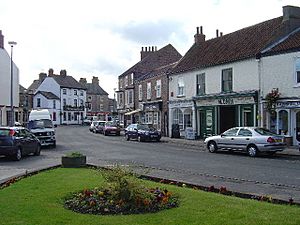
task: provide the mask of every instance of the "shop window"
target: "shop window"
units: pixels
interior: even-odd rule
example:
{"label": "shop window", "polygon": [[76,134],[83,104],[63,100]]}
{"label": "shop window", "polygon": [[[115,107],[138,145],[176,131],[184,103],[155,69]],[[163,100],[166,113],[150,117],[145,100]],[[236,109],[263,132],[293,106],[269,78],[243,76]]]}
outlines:
{"label": "shop window", "polygon": [[232,68],[228,68],[230,69],[226,69],[222,70],[222,92],[231,92],[232,90]]}
{"label": "shop window", "polygon": [[180,129],[183,129],[183,114],[181,110],[181,109],[176,108],[178,109],[174,109],[173,114],[173,124],[178,124]]}
{"label": "shop window", "polygon": [[56,118],[56,112],[53,112],[53,117],[52,115],[53,121],[54,121],[58,120]]}
{"label": "shop window", "polygon": [[184,129],[188,127],[192,127],[192,110],[190,109],[186,109],[184,112]]}
{"label": "shop window", "polygon": [[278,124],[279,134],[283,135],[287,135],[288,131],[288,112],[284,110],[281,110],[279,113],[279,119]]}

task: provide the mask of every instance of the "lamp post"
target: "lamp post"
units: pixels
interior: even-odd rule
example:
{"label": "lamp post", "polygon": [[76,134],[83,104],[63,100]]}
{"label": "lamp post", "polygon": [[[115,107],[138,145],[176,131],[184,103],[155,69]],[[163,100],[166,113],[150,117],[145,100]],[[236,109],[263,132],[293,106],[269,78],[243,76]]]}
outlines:
{"label": "lamp post", "polygon": [[16,42],[12,41],[8,42],[8,43],[11,47],[11,58],[10,56],[11,60],[10,64],[11,86],[11,91],[10,95],[11,101],[11,119],[10,123],[11,122],[10,126],[14,126],[14,114],[13,97],[13,46],[17,44]]}

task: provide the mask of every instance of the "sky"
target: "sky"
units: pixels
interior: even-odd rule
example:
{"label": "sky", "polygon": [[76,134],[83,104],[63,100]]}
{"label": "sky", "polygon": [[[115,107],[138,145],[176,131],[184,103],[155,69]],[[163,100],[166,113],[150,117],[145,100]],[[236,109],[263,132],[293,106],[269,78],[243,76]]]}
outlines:
{"label": "sky", "polygon": [[196,27],[203,26],[203,32],[207,39],[215,38],[217,28],[224,35],[235,31],[282,15],[282,6],[289,5],[300,6],[300,0],[166,0],[111,0],[107,1],[97,0],[0,0],[0,29],[4,36],[5,48],[10,54],[10,47],[7,41],[14,41],[18,44],[13,49],[13,59],[20,71],[20,84],[26,88],[36,79],[41,72],[47,72],[50,68],[54,69],[54,73],[58,75],[61,69],[67,70],[67,74],[72,76],[77,80],[85,77],[90,84],[93,76],[99,77],[100,85],[109,95],[110,99],[114,97],[114,91],[117,87],[118,76],[135,64],[140,61],[140,52],[142,47],[155,46],[159,49],[171,43],[183,56],[194,42],[193,36],[196,32]]}

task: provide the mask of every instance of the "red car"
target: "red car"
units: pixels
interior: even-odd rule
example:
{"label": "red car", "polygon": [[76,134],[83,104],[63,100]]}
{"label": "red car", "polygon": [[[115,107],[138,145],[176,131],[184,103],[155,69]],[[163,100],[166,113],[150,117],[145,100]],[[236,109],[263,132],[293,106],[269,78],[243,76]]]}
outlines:
{"label": "red car", "polygon": [[103,128],[103,133],[105,136],[113,134],[119,136],[120,136],[120,127],[116,124],[112,122],[106,122]]}

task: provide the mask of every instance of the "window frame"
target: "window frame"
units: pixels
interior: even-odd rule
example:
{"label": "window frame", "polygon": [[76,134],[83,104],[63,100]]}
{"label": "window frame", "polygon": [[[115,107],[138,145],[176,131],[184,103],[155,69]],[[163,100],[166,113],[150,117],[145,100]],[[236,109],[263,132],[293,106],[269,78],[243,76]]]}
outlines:
{"label": "window frame", "polygon": [[177,96],[180,97],[185,95],[184,90],[185,92],[184,88],[185,86],[183,77],[178,77],[177,88]]}
{"label": "window frame", "polygon": [[147,100],[151,100],[152,91],[151,90],[151,82],[147,82]]}
{"label": "window frame", "polygon": [[161,79],[160,79],[156,81],[156,98],[161,98]]}
{"label": "window frame", "polygon": [[196,77],[196,95],[198,96],[205,95],[206,93],[205,77],[205,73],[199,73],[201,74],[197,74]]}
{"label": "window frame", "polygon": [[[232,92],[233,90],[233,69],[231,68],[225,68],[227,69],[222,69],[221,78],[221,92]],[[224,76],[228,75],[228,77],[227,78]]]}

